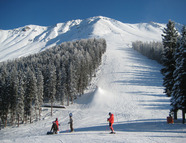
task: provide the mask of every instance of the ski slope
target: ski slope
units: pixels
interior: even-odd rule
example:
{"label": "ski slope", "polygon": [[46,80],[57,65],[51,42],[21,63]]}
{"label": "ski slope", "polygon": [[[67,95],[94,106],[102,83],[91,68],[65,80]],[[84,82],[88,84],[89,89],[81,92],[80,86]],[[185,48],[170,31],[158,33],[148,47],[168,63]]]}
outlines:
{"label": "ski slope", "polygon": [[[159,29],[147,29],[143,24],[139,25],[135,25],[125,24],[102,18],[95,22],[95,19],[91,19],[94,25],[91,25],[93,30],[91,34],[94,37],[102,37],[106,39],[107,43],[107,50],[102,60],[102,64],[97,71],[97,76],[92,80],[91,84],[84,95],[77,99],[74,104],[64,109],[54,109],[54,113],[53,117],[50,117],[50,109],[43,107],[42,120],[34,123],[11,128],[9,127],[0,131],[0,143],[6,143],[75,143],[126,143],[180,143],[186,141],[186,126],[180,123],[172,124],[167,124],[166,121],[169,111],[169,98],[163,94],[162,80],[162,76],[160,73],[161,65],[154,61],[150,60],[136,52],[131,47],[131,41],[140,40],[146,41],[161,40],[161,36],[158,33]],[[56,117],[59,119],[60,127],[60,133],[56,135],[46,135],[46,132],[50,130],[52,123]],[[109,134],[109,129],[107,120],[109,111],[113,113],[115,117],[115,122],[113,126],[117,134]],[[68,114],[73,113],[74,126],[75,132],[69,133]],[[181,116],[179,112],[178,119]]]}

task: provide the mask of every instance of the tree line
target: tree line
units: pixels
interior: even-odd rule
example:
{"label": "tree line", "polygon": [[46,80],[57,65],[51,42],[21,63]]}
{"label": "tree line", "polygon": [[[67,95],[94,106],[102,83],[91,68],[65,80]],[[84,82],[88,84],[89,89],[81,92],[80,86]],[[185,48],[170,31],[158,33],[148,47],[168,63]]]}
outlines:
{"label": "tree line", "polygon": [[[89,84],[92,78],[96,73],[96,69],[101,63],[101,59],[106,50],[106,41],[103,39],[83,39],[78,41],[70,42],[65,42],[57,46],[51,48],[39,53],[31,55],[27,57],[20,58],[10,61],[0,63],[0,111],[1,123],[5,128],[7,124],[13,125],[18,122],[25,123],[40,119],[41,113],[41,108],[44,103],[51,103],[51,108],[54,102],[60,102],[61,105],[69,105],[75,99],[82,94],[84,94],[85,89]],[[51,109],[51,116],[52,114],[52,108]]]}
{"label": "tree line", "polygon": [[132,45],[133,49],[137,50],[138,51],[144,55],[152,59],[157,61],[163,65],[161,72],[163,76],[163,86],[165,87],[164,91],[168,97],[171,97],[170,103],[171,107],[170,112],[174,112],[174,119],[177,119],[177,111],[182,109],[183,124],[185,120],[186,106],[186,28],[184,25],[183,27],[180,36],[179,34],[175,27],[175,23],[172,21],[170,19],[163,31],[162,38],[162,43],[160,42],[152,42],[148,43],[146,42],[144,43],[140,41],[133,42]]}
{"label": "tree line", "polygon": [[132,48],[137,51],[144,55],[145,56],[153,60],[155,60],[160,63],[161,63],[163,49],[163,45],[162,42],[158,42],[152,41],[154,42],[150,42],[134,41],[136,42],[132,42]]}

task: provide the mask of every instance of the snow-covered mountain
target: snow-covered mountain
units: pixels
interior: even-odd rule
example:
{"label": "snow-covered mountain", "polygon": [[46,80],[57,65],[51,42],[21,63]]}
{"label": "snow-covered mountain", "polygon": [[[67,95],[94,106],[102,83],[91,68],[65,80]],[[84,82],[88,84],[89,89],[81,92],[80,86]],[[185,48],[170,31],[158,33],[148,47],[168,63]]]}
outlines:
{"label": "snow-covered mountain", "polygon": [[[42,108],[42,120],[29,124],[25,124],[18,127],[10,127],[0,130],[0,143],[7,143],[63,143],[132,143],[181,143],[186,141],[186,126],[179,123],[179,119],[176,124],[167,124],[166,119],[169,113],[170,105],[170,99],[163,93],[162,80],[162,76],[159,70],[163,67],[156,62],[143,56],[131,48],[131,41],[140,40],[144,41],[161,40],[162,29],[166,26],[163,24],[153,23],[127,24],[108,18],[99,16],[83,20],[70,21],[66,23],[62,23],[52,27],[43,27],[31,25],[12,30],[2,31],[0,35],[1,51],[0,53],[1,61],[18,57],[41,51],[49,47],[65,41],[93,37],[101,37],[106,39],[107,43],[107,50],[102,59],[102,65],[97,69],[96,76],[92,80],[84,95],[75,100],[74,104],[63,109],[57,108],[53,109],[53,117],[50,116],[50,109],[46,108]],[[60,133],[57,135],[46,135],[46,132],[50,130],[52,122],[57,117],[61,126],[59,127]],[[107,120],[109,111],[113,113],[115,118],[115,122],[113,126],[117,134],[114,135],[109,134],[109,128]],[[69,134],[69,113],[73,113],[74,128],[75,132]],[[181,119],[181,112],[178,112],[178,118]]]}
{"label": "snow-covered mountain", "polygon": [[121,36],[123,40],[127,41],[130,45],[130,41],[141,40],[145,41],[152,40],[161,40],[161,36],[162,30],[166,25],[152,22],[148,23],[130,24],[123,23],[116,20],[101,16],[97,16],[83,20],[75,20],[69,21],[65,23],[59,23],[53,26],[46,27],[42,26],[33,25],[29,25],[11,30],[0,30],[0,61],[5,61],[5,60],[17,58],[22,56],[26,56],[30,54],[35,53],[42,51],[47,48],[57,45],[65,41],[70,41],[80,39],[95,37],[104,37],[111,34],[117,35]]}

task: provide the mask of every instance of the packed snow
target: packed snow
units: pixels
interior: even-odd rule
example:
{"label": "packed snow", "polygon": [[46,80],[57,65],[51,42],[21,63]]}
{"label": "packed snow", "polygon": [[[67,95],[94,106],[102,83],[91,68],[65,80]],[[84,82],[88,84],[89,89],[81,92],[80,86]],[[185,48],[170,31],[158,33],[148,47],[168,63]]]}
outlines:
{"label": "packed snow", "polygon": [[[164,25],[153,23],[155,24],[125,24],[115,20],[103,17],[95,17],[83,21],[79,20],[74,23],[74,25],[78,25],[80,34],[74,33],[73,24],[68,23],[66,26],[62,24],[65,28],[67,26],[70,28],[60,30],[63,34],[67,34],[54,39],[49,43],[53,45],[64,40],[71,40],[90,37],[101,37],[106,39],[107,43],[107,50],[102,59],[102,64],[97,70],[97,75],[93,79],[85,94],[78,98],[75,103],[63,109],[56,108],[54,111],[53,117],[50,116],[50,108],[43,108],[42,116],[42,120],[29,124],[25,124],[18,127],[10,127],[0,130],[0,143],[49,143],[53,142],[58,143],[86,143],[84,142],[93,143],[114,143],[169,143],[171,142],[178,143],[186,141],[186,125],[181,124],[179,120],[174,124],[167,124],[166,119],[169,113],[169,98],[163,93],[162,80],[162,76],[160,72],[161,66],[156,62],[148,59],[132,49],[131,46],[131,41],[139,40],[146,41],[161,41],[161,30]],[[19,37],[16,37],[4,34],[0,44],[9,45],[9,49],[4,49],[5,53],[10,53],[15,58],[23,55],[18,55],[22,52],[17,46],[13,47],[20,52],[16,53],[11,48],[11,44],[18,44],[16,40]],[[59,125],[60,132],[59,134],[51,135],[45,135],[51,128],[52,122],[55,118],[59,119],[60,127]],[[113,113],[115,118],[115,122],[113,126],[116,134],[109,134],[110,132],[107,120],[109,111]],[[75,132],[69,133],[69,113],[73,113],[74,127]],[[46,37],[44,30],[47,30],[43,27],[43,35],[37,37],[40,42],[33,43],[29,46],[42,44],[41,38]],[[52,35],[60,35],[54,31],[50,30]],[[28,54],[32,52],[27,45],[24,50],[28,49],[29,50]],[[8,58],[1,56],[1,60],[5,60]],[[178,118],[181,118],[181,114],[179,111]],[[48,44],[43,42],[43,47]],[[35,52],[39,51],[36,46]],[[7,38],[8,36],[16,41]],[[79,26],[80,22],[83,26]],[[74,37],[69,36],[74,34]],[[71,34],[67,33],[68,30]]]}

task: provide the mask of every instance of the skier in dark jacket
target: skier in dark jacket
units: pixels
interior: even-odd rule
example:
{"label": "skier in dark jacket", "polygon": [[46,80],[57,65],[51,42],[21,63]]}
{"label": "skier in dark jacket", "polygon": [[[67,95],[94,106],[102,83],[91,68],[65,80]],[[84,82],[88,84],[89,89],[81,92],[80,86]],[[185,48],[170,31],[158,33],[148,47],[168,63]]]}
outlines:
{"label": "skier in dark jacket", "polygon": [[109,125],[111,132],[111,133],[115,133],[113,128],[114,118],[114,113],[113,115],[110,111],[109,114],[110,117],[106,120],[109,121]]}
{"label": "skier in dark jacket", "polygon": [[73,127],[73,124],[72,113],[70,113],[69,116],[70,120],[68,124],[70,124],[70,127],[72,133],[74,131]]}
{"label": "skier in dark jacket", "polygon": [[56,122],[54,121],[52,126],[50,132],[53,132],[53,134],[57,134],[58,128]]}
{"label": "skier in dark jacket", "polygon": [[53,130],[53,135],[55,133],[56,135],[59,131],[59,124],[58,119],[57,117],[55,121],[53,121],[53,124],[51,128],[51,133]]}

